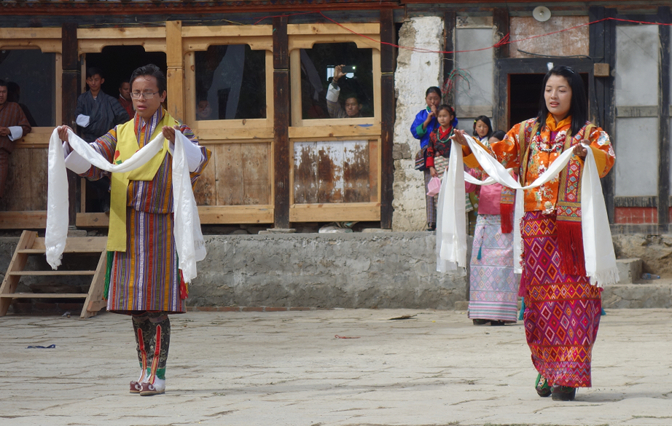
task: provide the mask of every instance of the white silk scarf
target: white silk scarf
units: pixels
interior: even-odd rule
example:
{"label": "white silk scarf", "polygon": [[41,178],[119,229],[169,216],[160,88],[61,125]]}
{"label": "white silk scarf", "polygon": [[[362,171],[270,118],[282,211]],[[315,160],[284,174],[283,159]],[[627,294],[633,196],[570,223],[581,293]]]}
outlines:
{"label": "white silk scarf", "polygon": [[[449,169],[452,173],[445,174],[439,197],[437,228],[437,271],[443,272],[466,266],[466,226],[463,208],[458,200],[464,199],[464,194],[460,197],[460,187],[464,191],[464,180],[481,185],[497,182],[516,191],[514,226],[514,272],[522,273],[521,257],[522,243],[520,224],[524,214],[524,190],[534,188],[544,184],[555,178],[566,166],[573,154],[571,149],[564,152],[550,165],[548,170],[540,176],[530,185],[523,187],[515,180],[501,164],[469,136],[465,135],[468,144],[480,165],[490,177],[483,181],[465,174],[462,165],[463,159],[461,146],[453,141]],[[592,149],[588,146],[581,180],[581,220],[586,271],[592,285],[602,286],[615,283],[619,280],[609,223],[598,173]]]}
{"label": "white silk scarf", "polygon": [[[192,188],[187,161],[184,150],[184,144],[191,143],[180,131],[176,129],[175,146],[172,158],[172,177],[174,209],[174,235],[179,261],[179,268],[182,272],[185,282],[190,283],[197,275],[196,262],[205,259],[206,253],[197,207]],[[62,254],[65,248],[69,223],[68,210],[69,205],[67,176],[61,141],[56,128],[52,133],[49,145],[48,160],[48,182],[47,223],[45,235],[46,256],[48,264],[56,270],[61,263]],[[131,171],[142,166],[162,149],[164,142],[164,137],[162,133],[121,164],[117,165],[111,163],[97,152],[86,142],[69,130],[69,144],[76,152],[95,167],[113,173],[122,173]]]}

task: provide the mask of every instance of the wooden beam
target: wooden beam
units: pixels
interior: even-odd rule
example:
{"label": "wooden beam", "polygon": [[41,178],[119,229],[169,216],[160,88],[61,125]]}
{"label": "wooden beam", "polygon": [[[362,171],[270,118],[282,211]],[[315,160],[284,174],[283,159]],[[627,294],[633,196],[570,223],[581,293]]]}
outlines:
{"label": "wooden beam", "polygon": [[[77,23],[65,23],[62,27],[62,75],[61,79],[62,83],[62,123],[55,124],[65,124],[76,130],[75,115],[75,111],[80,90],[79,80],[80,78],[80,73],[78,52],[77,27]],[[78,177],[72,172],[68,171],[69,224],[74,225],[76,220],[77,190]]]}
{"label": "wooden beam", "polygon": [[[659,56],[660,66],[658,107],[659,111],[659,165],[658,188],[658,223],[661,227],[666,227],[669,223],[670,167],[670,103],[671,97],[670,90],[671,70],[670,72],[671,54],[671,30],[669,25],[659,25],[659,31],[660,45]],[[672,23],[672,15],[669,7],[659,7],[657,17],[663,22],[668,23]]]}
{"label": "wooden beam", "polygon": [[[495,88],[494,95],[493,124],[495,128],[504,129],[509,129],[508,116],[508,104],[509,100],[508,85],[508,73],[503,71],[499,65],[499,60],[504,59],[509,57],[509,44],[494,49],[494,53],[495,63],[493,75]],[[495,8],[493,11],[493,24],[495,28],[496,39],[500,40],[506,35],[510,33],[510,20],[509,13],[507,8]]]}
{"label": "wooden beam", "polygon": [[290,210],[291,222],[320,222],[343,221],[376,221],[381,220],[380,216],[381,212],[380,204],[376,203],[335,203],[331,204],[297,204],[292,206]]}
{"label": "wooden beam", "polygon": [[[394,139],[395,104],[394,83],[394,74],[396,59],[396,50],[391,46],[383,44],[381,49],[381,158],[380,179],[381,195],[380,212],[381,228],[388,229],[392,228],[393,210],[392,204],[393,198],[394,159],[392,155]],[[381,41],[385,43],[396,43],[396,33],[392,9],[383,9],[380,13],[380,32]]]}
{"label": "wooden beam", "polygon": [[[611,136],[611,141],[615,149],[617,153],[616,138],[613,137],[615,131],[616,113],[615,104],[615,77],[601,78],[604,92],[601,108],[602,119],[600,126]],[[604,26],[604,33],[603,37],[604,41],[603,62],[609,64],[610,69],[614,69],[616,61],[616,25],[614,21],[605,21]],[[614,202],[615,194],[615,168],[612,168],[609,174],[602,179],[602,186],[608,217],[611,224],[615,223],[615,206]],[[603,17],[604,18],[616,15],[616,9],[605,9]]]}
{"label": "wooden beam", "polygon": [[273,144],[274,198],[274,223],[276,228],[290,228],[290,222],[290,148],[288,131],[289,127],[290,96],[289,77],[289,59],[287,25],[287,16],[273,17],[273,88],[266,88],[274,91],[274,140]]}
{"label": "wooden beam", "polygon": [[166,38],[167,86],[168,95],[167,100],[169,113],[175,118],[180,121],[184,121],[185,117],[184,102],[184,64],[182,48],[182,21],[166,21],[166,26],[165,30]]}

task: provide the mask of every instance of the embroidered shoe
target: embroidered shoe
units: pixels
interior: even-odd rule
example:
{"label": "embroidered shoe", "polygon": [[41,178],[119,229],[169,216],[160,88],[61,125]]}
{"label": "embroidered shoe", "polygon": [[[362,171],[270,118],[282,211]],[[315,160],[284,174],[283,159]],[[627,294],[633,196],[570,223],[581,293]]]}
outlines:
{"label": "embroidered shoe", "polygon": [[140,393],[142,388],[142,383],[145,379],[145,370],[143,369],[140,376],[137,381],[131,381],[130,384],[130,393],[135,394]]}
{"label": "embroidered shoe", "polygon": [[557,401],[574,401],[576,393],[576,388],[571,387],[567,386],[558,386],[554,385],[552,388],[552,400]]}
{"label": "embroidered shoe", "polygon": [[166,385],[164,380],[158,378],[154,378],[154,383],[145,382],[141,383],[141,387],[140,394],[142,396],[148,396],[160,394],[164,394]]}
{"label": "embroidered shoe", "polygon": [[535,387],[536,391],[540,397],[547,397],[551,395],[552,391],[550,386],[549,385],[547,380],[539,374],[538,375],[536,380]]}

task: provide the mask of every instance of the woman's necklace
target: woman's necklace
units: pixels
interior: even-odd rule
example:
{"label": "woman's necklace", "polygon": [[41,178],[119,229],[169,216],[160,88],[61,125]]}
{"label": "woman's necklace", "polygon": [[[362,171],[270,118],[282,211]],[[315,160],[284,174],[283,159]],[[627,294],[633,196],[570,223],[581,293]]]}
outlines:
{"label": "woman's necklace", "polygon": [[[558,138],[557,133],[553,142],[544,142],[540,134],[540,130],[538,130],[534,138],[538,149],[543,152],[550,153],[557,151],[559,147],[562,147],[563,138]],[[550,139],[550,134],[549,137]]]}

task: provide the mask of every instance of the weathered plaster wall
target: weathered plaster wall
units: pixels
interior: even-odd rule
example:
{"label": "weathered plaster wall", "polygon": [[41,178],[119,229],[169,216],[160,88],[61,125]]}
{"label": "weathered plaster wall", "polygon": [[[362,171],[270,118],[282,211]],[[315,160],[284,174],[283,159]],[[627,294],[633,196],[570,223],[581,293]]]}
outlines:
{"label": "weathered plaster wall", "polygon": [[[616,37],[615,97],[617,114],[615,135],[611,135],[615,140],[615,150],[617,158],[615,165],[615,196],[656,196],[658,192],[658,162],[660,153],[658,147],[658,110],[659,53],[660,45],[657,25],[643,25],[641,26],[616,26]],[[654,111],[650,116],[634,116],[628,117],[623,114],[624,107],[648,107]],[[637,170],[637,176],[633,176],[632,170]]]}
{"label": "weathered plaster wall", "polygon": [[[393,227],[394,231],[415,231],[425,229],[426,221],[423,173],[414,169],[414,155],[420,149],[419,141],[413,138],[410,132],[410,127],[417,113],[425,107],[424,95],[427,87],[440,85],[442,75],[441,55],[436,53],[423,53],[399,48],[397,67],[395,74],[396,112],[393,155],[395,171],[394,176]],[[412,46],[435,50],[442,50],[443,38],[443,20],[439,17],[418,17],[410,19],[403,24],[399,33],[399,44],[403,46]]]}
{"label": "weathered plaster wall", "polygon": [[456,82],[456,111],[459,122],[457,127],[466,131],[471,134],[473,130],[473,120],[480,115],[484,115],[492,119],[494,82],[494,61],[492,49],[478,50],[492,45],[494,32],[492,27],[486,28],[464,28],[457,28],[456,35],[457,49],[455,69],[464,71],[466,79],[460,77]]}
{"label": "weathered plaster wall", "polygon": [[[510,57],[515,58],[525,58],[531,56],[517,50],[542,55],[550,54],[556,56],[589,55],[589,26],[586,25],[589,21],[589,16],[552,16],[547,22],[540,22],[530,16],[524,17],[512,17],[510,21],[510,39],[522,41],[510,44]],[[546,36],[523,40],[536,35],[549,33],[567,29],[579,25],[585,26],[571,30]]]}

